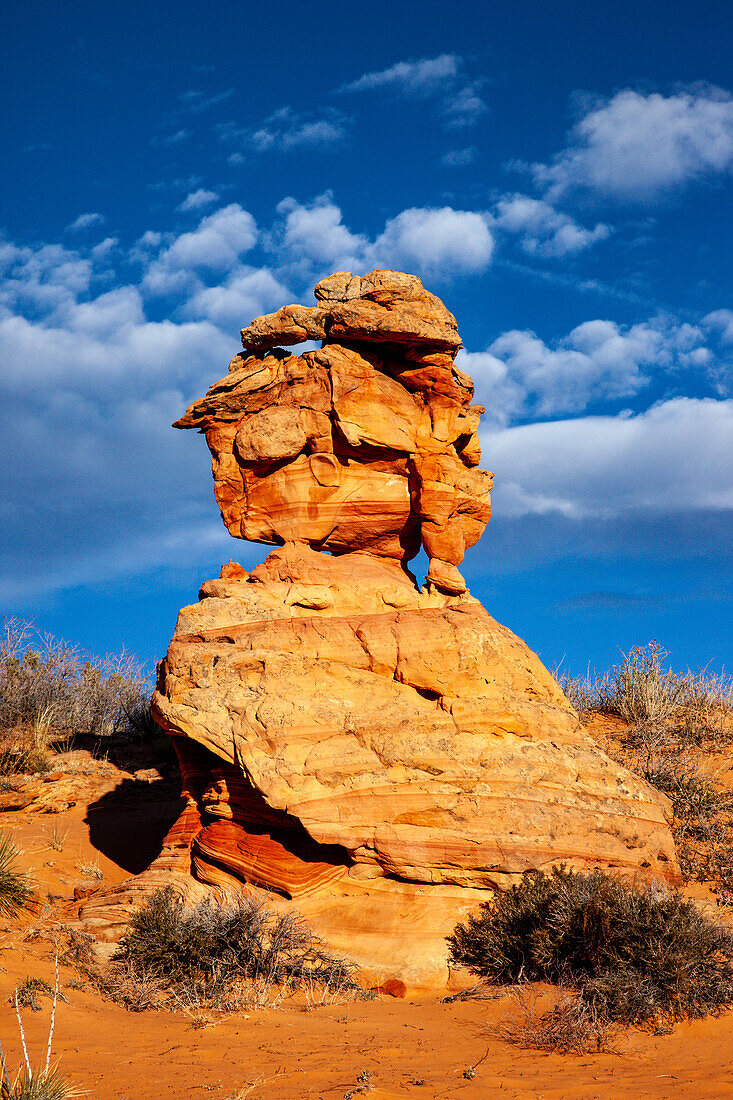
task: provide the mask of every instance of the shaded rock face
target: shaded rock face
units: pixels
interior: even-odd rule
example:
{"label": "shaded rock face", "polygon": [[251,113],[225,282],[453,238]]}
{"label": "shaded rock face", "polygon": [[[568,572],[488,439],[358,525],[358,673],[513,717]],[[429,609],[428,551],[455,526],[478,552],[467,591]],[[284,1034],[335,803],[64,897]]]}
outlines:
{"label": "shaded rock face", "polygon": [[[156,719],[171,735],[180,759],[187,805],[154,867],[220,892],[236,887],[277,906],[295,906],[330,943],[355,959],[373,981],[399,979],[414,987],[443,985],[449,978],[444,937],[469,910],[531,868],[548,868],[559,862],[673,880],[677,872],[666,798],[605,756],[585,732],[557,684],[522,641],[498,623],[467,593],[457,566],[488,520],[489,475],[476,469],[478,408],[470,405],[472,385],[451,363],[460,344],[454,319],[414,276],[376,271],[363,279],[340,273],[318,284],[315,308],[287,307],[243,330],[246,352],[233,361],[231,374],[191,407],[177,425],[203,428],[212,452],[216,493],[227,526],[235,535],[282,544],[250,575],[232,562],[202,587],[198,604],[182,609],[153,700]],[[431,559],[428,584],[420,591],[405,566],[422,541]],[[291,357],[275,344],[323,339],[323,349]]]}

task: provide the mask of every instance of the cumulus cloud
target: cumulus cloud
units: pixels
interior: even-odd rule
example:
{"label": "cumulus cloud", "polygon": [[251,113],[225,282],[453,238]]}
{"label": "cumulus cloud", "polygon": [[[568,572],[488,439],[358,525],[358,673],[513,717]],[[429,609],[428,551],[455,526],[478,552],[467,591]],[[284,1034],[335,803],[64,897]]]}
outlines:
{"label": "cumulus cloud", "polygon": [[485,462],[496,473],[495,509],[506,517],[557,512],[570,518],[609,517],[636,512],[673,512],[701,509],[733,509],[733,401],[680,397],[661,403],[636,416],[594,417],[532,424],[481,433]]}
{"label": "cumulus cloud", "polygon": [[650,202],[695,180],[731,171],[733,167],[733,96],[719,88],[707,87],[664,96],[658,93],[643,94],[626,88],[609,99],[598,101],[586,111],[570,132],[567,147],[549,164],[536,164],[531,167],[536,182],[552,199],[580,189],[623,201]]}
{"label": "cumulus cloud", "polygon": [[220,274],[230,271],[236,267],[242,255],[253,248],[258,238],[258,231],[254,218],[236,202],[205,216],[196,229],[173,237],[148,268],[145,275],[145,290],[157,293],[171,293],[191,284],[192,273],[199,269],[204,269]]}
{"label": "cumulus cloud", "polygon": [[66,231],[71,232],[77,232],[102,225],[106,222],[106,218],[101,213],[93,212],[81,213],[75,220],[66,227]]}
{"label": "cumulus cloud", "polygon": [[341,93],[357,93],[385,91],[402,98],[422,100],[435,99],[440,105],[440,115],[446,129],[454,129],[474,124],[489,110],[480,93],[486,82],[484,78],[470,79],[465,75],[465,63],[458,55],[442,54],[436,57],[397,62],[387,69],[365,73],[356,80],[342,85],[337,91]]}
{"label": "cumulus cloud", "polygon": [[612,231],[608,225],[599,222],[592,230],[581,226],[566,214],[559,211],[545,201],[514,193],[503,197],[497,202],[494,212],[495,223],[501,230],[518,238],[519,245],[527,255],[555,258],[576,254],[609,237]]}
{"label": "cumulus cloud", "polygon": [[401,267],[418,274],[449,279],[456,275],[472,273],[486,269],[490,264],[494,242],[485,216],[480,213],[443,208],[410,208],[387,220],[381,233],[371,242],[365,235],[352,233],[343,223],[341,210],[334,202],[329,192],[304,205],[292,198],[283,201],[277,208],[284,222],[270,235],[271,247],[279,252],[285,260],[297,263],[305,258],[312,261],[318,271],[336,267],[360,273],[375,267]]}
{"label": "cumulus cloud", "polygon": [[359,267],[363,264],[369,241],[365,236],[352,233],[343,223],[341,210],[333,201],[332,195],[328,192],[316,198],[311,204],[302,204],[290,196],[277,205],[277,212],[282,221],[272,238],[280,252],[290,259],[297,260],[300,256],[312,261],[317,265],[329,265],[339,268]]}
{"label": "cumulus cloud", "polygon": [[200,188],[188,194],[184,200],[176,208],[178,212],[188,212],[194,210],[198,210],[217,201],[221,196],[216,192]]}
{"label": "cumulus cloud", "polygon": [[523,417],[547,417],[567,413],[579,413],[595,403],[635,397],[648,386],[652,378],[663,376],[673,385],[679,384],[679,371],[694,371],[697,385],[719,381],[722,349],[706,332],[704,324],[694,325],[662,316],[631,326],[622,326],[610,320],[596,319],[582,323],[561,339],[549,344],[530,331],[511,330],[499,336],[484,353],[460,353],[465,370],[475,378],[477,399],[486,405],[489,419],[502,424]]}
{"label": "cumulus cloud", "polygon": [[449,277],[454,274],[480,272],[490,265],[494,244],[493,237],[484,218],[480,213],[443,208],[410,208],[389,220],[375,242],[371,253],[378,259],[429,274],[441,274]]}
{"label": "cumulus cloud", "polygon": [[235,333],[259,315],[273,311],[285,303],[290,293],[284,284],[267,269],[240,267],[222,282],[212,286],[199,285],[189,297],[181,311],[183,317],[209,320],[218,326],[222,331]]}

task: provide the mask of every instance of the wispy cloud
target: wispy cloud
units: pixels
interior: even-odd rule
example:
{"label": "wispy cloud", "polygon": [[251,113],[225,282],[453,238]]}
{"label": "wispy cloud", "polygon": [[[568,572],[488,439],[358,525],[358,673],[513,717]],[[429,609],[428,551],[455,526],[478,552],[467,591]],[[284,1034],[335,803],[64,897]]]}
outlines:
{"label": "wispy cloud", "polygon": [[220,196],[217,192],[200,188],[188,194],[189,195],[175,208],[179,212],[186,212],[195,211],[210,205],[218,200]]}
{"label": "wispy cloud", "polygon": [[400,98],[419,100],[435,100],[439,105],[439,111],[444,127],[449,130],[472,125],[488,112],[488,108],[480,93],[486,82],[485,78],[470,79],[466,74],[464,60],[455,54],[442,54],[437,57],[403,61],[399,61],[387,69],[365,73],[356,80],[341,85],[336,91],[341,94],[354,94],[370,92],[387,92]]}
{"label": "wispy cloud", "polygon": [[441,158],[441,163],[449,167],[464,167],[474,163],[478,155],[478,150],[476,146],[471,146],[463,148],[448,150]]}
{"label": "wispy cloud", "polygon": [[94,212],[81,213],[72,223],[66,227],[66,231],[71,232],[79,232],[105,224],[106,220],[105,216],[100,213]]}
{"label": "wispy cloud", "polygon": [[338,91],[344,93],[356,93],[384,89],[396,91],[400,94],[423,98],[431,97],[441,92],[444,88],[446,81],[451,82],[457,77],[461,66],[461,61],[456,55],[443,54],[433,58],[398,62],[387,69],[365,73],[354,81],[341,85]]}
{"label": "wispy cloud", "polygon": [[177,97],[182,109],[193,114],[199,114],[230,99],[234,94],[234,88],[215,93],[208,93],[195,89],[189,90]]}
{"label": "wispy cloud", "polygon": [[334,146],[346,140],[350,118],[334,108],[325,108],[317,112],[296,112],[290,107],[283,107],[255,126],[242,128],[231,122],[221,124],[216,128],[221,141],[235,148],[229,158],[231,164],[243,163],[249,156],[255,156],[274,151],[287,153],[297,149]]}

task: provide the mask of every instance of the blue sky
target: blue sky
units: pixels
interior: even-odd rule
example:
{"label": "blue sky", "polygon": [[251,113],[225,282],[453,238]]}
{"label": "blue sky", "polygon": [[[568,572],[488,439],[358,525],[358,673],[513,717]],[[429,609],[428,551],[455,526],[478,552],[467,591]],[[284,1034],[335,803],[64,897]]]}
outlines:
{"label": "blue sky", "polygon": [[243,324],[287,302],[311,303],[313,282],[331,271],[393,267],[418,273],[456,315],[466,348],[461,357],[485,406],[482,465],[495,471],[494,517],[463,568],[472,590],[495,616],[526,639],[550,667],[602,669],[631,647],[658,638],[676,666],[730,666],[733,535],[733,71],[729,60],[733,10],[727,3],[535,0],[349,4],[191,2],[101,3],[26,0],[6,12],[1,104],[0,341],[2,525],[0,607],[95,653],[128,647],[146,661],[164,654],[178,610],[229,557],[252,566],[267,549],[230,539],[219,520],[204,440],[169,428],[171,421],[225,371]]}

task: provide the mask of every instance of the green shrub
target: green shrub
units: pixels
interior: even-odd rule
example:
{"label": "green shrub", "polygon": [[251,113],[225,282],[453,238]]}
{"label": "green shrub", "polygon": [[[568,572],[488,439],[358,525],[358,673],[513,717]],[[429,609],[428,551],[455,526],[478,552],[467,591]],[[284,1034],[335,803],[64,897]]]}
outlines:
{"label": "green shrub", "polygon": [[188,909],[170,886],[152,895],[148,903],[134,914],[128,931],[118,947],[117,962],[172,989],[194,994],[202,999],[220,998],[238,983],[257,981],[293,989],[313,983],[338,988],[353,986],[352,966],[329,952],[295,913],[276,914],[242,897],[225,904],[218,904],[208,899]]}
{"label": "green shrub", "polygon": [[32,890],[27,876],[16,868],[16,861],[18,854],[18,850],[8,835],[0,833],[0,915],[12,916],[26,905],[32,896]]}
{"label": "green shrub", "polygon": [[452,963],[465,966],[482,978],[493,982],[547,981],[577,990],[581,1000],[609,1020],[640,1025],[660,1015],[676,1019],[718,1014],[733,1001],[733,933],[703,916],[677,892],[654,886],[643,888],[627,886],[599,872],[584,874],[555,867],[549,875],[529,871],[518,884],[457,926],[448,939]]}

